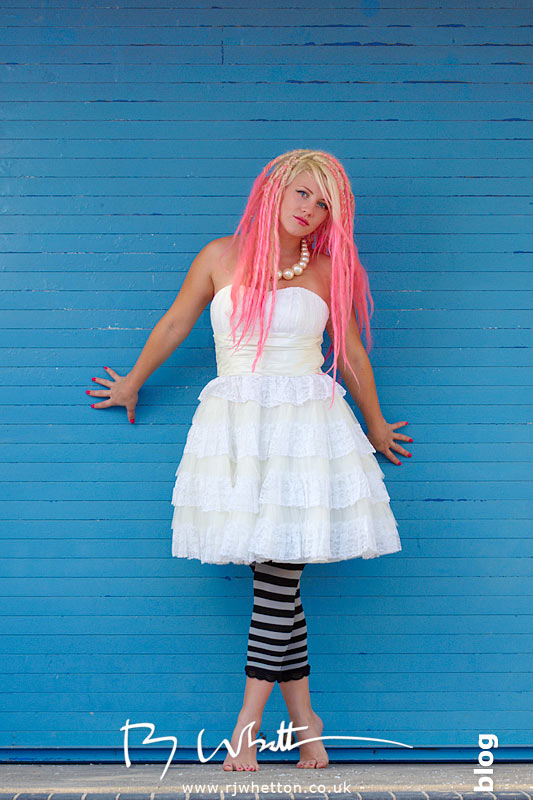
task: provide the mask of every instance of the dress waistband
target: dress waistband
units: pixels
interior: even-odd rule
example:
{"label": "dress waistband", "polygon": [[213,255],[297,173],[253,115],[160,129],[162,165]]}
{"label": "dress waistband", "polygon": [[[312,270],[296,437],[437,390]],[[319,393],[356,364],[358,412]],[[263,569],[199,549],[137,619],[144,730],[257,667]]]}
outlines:
{"label": "dress waistband", "polygon": [[325,360],[321,348],[323,336],[296,336],[269,332],[261,356],[256,363],[254,372],[252,374],[252,365],[256,357],[258,344],[256,337],[246,344],[247,333],[243,342],[234,350],[240,334],[236,334],[235,346],[231,334],[213,333],[218,376],[251,374],[272,375],[300,375],[313,374],[322,372],[321,367]]}

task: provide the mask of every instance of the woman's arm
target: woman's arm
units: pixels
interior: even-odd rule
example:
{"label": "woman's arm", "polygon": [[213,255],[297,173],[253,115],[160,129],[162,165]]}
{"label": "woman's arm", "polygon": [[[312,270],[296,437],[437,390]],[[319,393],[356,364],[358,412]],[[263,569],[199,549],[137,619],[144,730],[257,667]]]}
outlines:
{"label": "woman's arm", "polygon": [[108,388],[101,390],[88,390],[87,394],[93,397],[105,397],[106,399],[91,406],[97,410],[117,405],[125,406],[130,420],[134,422],[139,389],[156,369],[165,362],[178,346],[186,339],[203,310],[213,297],[214,289],[211,277],[214,260],[218,255],[219,249],[218,240],[212,240],[200,251],[192,263],[174,303],[157,323],[150,334],[134,366],[127,375],[121,376],[110,368],[105,367],[112,380],[97,377],[92,379]]}
{"label": "woman's arm", "polygon": [[193,260],[179,292],[173,304],[158,322],[151,333],[136,363],[127,376],[128,383],[137,391],[157,368],[166,361],[173,352],[187,337],[193,328],[199,317],[213,297],[213,285],[211,274],[215,255],[218,251],[216,243],[217,239],[206,245]]}
{"label": "woman's arm", "polygon": [[125,377],[126,384],[137,392],[152,373],[165,362],[186,337],[181,332],[174,328],[168,318],[163,317],[157,323],[150,334],[135,364],[131,370]]}
{"label": "woman's arm", "polygon": [[[381,452],[395,464],[400,465],[401,461],[391,452],[394,450],[408,458],[412,455],[393,440],[396,438],[402,441],[413,441],[410,437],[394,431],[396,427],[408,425],[406,421],[388,423],[383,416],[379,402],[372,367],[369,359],[360,337],[355,313],[353,309],[348,323],[345,344],[347,358],[359,381],[358,385],[349,367],[346,363],[340,351],[337,358],[337,368],[344,380],[348,391],[361,411],[368,428],[367,437],[375,449]],[[333,343],[333,331],[330,318],[326,326],[328,334]]]}
{"label": "woman's arm", "polygon": [[338,354],[337,367],[342,376],[350,394],[362,413],[369,430],[377,427],[382,424],[385,420],[380,407],[372,366],[367,354],[359,354],[357,359],[351,358],[350,363],[359,381],[358,385],[350,369],[345,363],[341,353]]}
{"label": "woman's arm", "polygon": [[[337,359],[337,367],[343,378],[350,394],[361,411],[369,429],[375,428],[385,422],[379,403],[372,367],[360,336],[355,311],[353,307],[346,327],[345,340],[345,347],[347,360],[359,379],[360,387],[358,385],[340,350]],[[326,325],[326,329],[333,344],[334,338],[331,316]]]}

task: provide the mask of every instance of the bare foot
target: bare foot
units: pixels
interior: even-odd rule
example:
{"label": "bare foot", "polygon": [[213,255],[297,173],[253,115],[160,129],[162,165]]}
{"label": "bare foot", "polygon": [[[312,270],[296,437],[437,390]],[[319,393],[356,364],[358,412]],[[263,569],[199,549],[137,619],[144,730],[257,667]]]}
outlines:
{"label": "bare foot", "polygon": [[[256,756],[257,745],[248,746],[248,730],[250,730],[250,737],[252,740],[256,739],[260,728],[261,720],[259,719],[254,724],[243,733],[241,746],[235,757],[229,752],[223,764],[223,770],[228,771],[260,771]],[[241,710],[238,717],[237,723],[230,741],[230,745],[234,752],[239,748],[239,738],[243,729],[253,721],[258,716]]]}
{"label": "bare foot", "polygon": [[[300,759],[297,764],[297,768],[313,768],[324,769],[329,763],[329,759],[322,740],[305,743],[300,745]],[[301,741],[321,736],[323,728],[323,720],[312,710],[312,717],[307,716],[300,718],[292,718],[294,727],[299,727],[308,726],[307,729],[295,732],[298,741]]]}

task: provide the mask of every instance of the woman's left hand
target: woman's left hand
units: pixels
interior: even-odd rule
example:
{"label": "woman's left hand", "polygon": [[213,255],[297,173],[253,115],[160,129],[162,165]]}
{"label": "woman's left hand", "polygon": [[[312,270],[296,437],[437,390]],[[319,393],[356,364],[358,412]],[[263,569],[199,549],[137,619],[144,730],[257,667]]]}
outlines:
{"label": "woman's left hand", "polygon": [[413,440],[404,434],[394,432],[395,428],[409,424],[405,421],[393,423],[387,423],[384,419],[381,424],[374,427],[368,431],[367,437],[375,449],[382,453],[394,463],[398,465],[402,463],[392,452],[392,449],[407,457],[411,457],[411,453],[406,450],[399,444],[394,441],[394,439],[412,442]]}

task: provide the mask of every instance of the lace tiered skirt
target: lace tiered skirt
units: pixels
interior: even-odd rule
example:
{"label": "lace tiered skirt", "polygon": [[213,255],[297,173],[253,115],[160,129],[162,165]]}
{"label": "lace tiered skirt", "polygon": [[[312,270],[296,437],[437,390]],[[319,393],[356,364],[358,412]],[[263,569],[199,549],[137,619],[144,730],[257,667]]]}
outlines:
{"label": "lace tiered skirt", "polygon": [[401,544],[376,452],[344,397],[346,390],[338,383],[331,406],[332,379],[327,373],[303,375],[228,375],[215,378],[202,389],[179,465],[173,491],[172,556],[216,564],[243,564],[273,560],[295,563],[326,563],[360,557],[369,559],[401,550]]}

